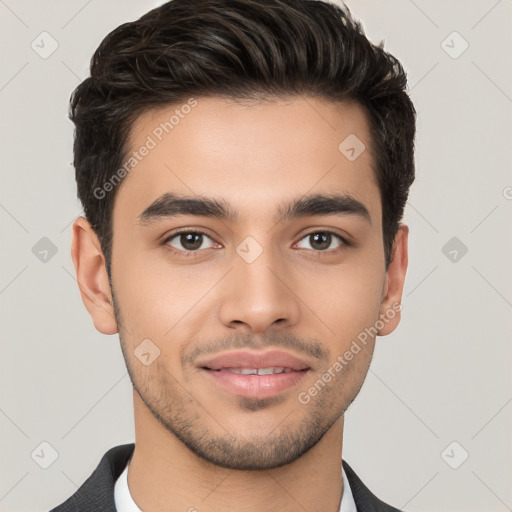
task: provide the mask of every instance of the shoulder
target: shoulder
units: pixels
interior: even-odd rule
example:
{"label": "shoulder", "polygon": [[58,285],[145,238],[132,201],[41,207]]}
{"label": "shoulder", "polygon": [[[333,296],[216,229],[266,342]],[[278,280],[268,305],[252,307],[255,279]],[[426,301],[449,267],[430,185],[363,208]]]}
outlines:
{"label": "shoulder", "polygon": [[120,445],[110,449],[104,454],[95,470],[76,492],[64,502],[51,510],[50,512],[73,512],[88,511],[115,512],[114,490],[115,482],[124,469],[135,447],[134,443]]}
{"label": "shoulder", "polygon": [[350,486],[358,512],[403,512],[398,509],[385,503],[374,495],[365,485],[347,462],[343,458],[342,465],[350,485]]}

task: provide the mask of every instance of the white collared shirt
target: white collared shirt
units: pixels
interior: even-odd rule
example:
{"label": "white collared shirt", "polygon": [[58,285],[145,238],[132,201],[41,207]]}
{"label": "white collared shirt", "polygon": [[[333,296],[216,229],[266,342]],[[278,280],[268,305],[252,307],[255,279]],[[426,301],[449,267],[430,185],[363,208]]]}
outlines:
{"label": "white collared shirt", "polygon": [[[114,491],[115,504],[118,512],[142,512],[140,508],[135,503],[130,493],[128,485],[128,476],[129,460],[128,463],[124,470],[115,483],[115,493]],[[339,512],[357,512],[357,510],[349,483],[342,466],[343,493]]]}

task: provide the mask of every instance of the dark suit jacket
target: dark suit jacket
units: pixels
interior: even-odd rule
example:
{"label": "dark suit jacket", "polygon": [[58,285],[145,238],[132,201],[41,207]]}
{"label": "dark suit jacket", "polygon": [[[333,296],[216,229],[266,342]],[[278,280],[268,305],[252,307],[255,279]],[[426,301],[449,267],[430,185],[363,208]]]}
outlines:
{"label": "dark suit jacket", "polygon": [[[92,474],[74,494],[62,504],[54,508],[49,512],[118,512],[115,506],[114,493],[115,482],[123,471],[136,445],[132,443],[114,447],[105,453],[98,466]],[[358,512],[400,512],[399,510],[386,504],[373,495],[347,463],[343,459],[342,464],[351,488],[354,499]]]}

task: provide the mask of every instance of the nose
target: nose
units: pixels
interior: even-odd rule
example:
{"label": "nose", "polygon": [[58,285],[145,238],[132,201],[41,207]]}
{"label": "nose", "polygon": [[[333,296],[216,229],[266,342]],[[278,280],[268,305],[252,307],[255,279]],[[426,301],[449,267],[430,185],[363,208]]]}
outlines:
{"label": "nose", "polygon": [[290,269],[286,270],[285,262],[270,249],[264,249],[260,255],[253,261],[249,262],[235,253],[233,259],[233,269],[225,278],[220,296],[220,303],[219,312],[220,320],[225,326],[260,334],[272,327],[289,327],[295,325],[298,321],[300,310],[300,301],[293,291],[293,280]]}

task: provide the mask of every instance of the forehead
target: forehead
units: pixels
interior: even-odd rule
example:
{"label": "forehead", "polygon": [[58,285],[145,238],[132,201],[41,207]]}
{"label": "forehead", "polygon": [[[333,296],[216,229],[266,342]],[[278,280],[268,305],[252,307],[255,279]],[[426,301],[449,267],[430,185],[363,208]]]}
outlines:
{"label": "forehead", "polygon": [[117,191],[114,217],[118,207],[131,210],[136,216],[163,193],[174,193],[214,197],[230,203],[237,212],[252,219],[266,213],[273,217],[272,204],[279,205],[285,200],[306,194],[319,193],[347,193],[366,204],[374,219],[380,220],[380,197],[374,167],[368,122],[364,110],[356,103],[332,102],[316,98],[298,96],[290,99],[281,99],[249,104],[218,98],[198,98],[148,111],[136,119],[132,127],[127,147],[132,166]]}

